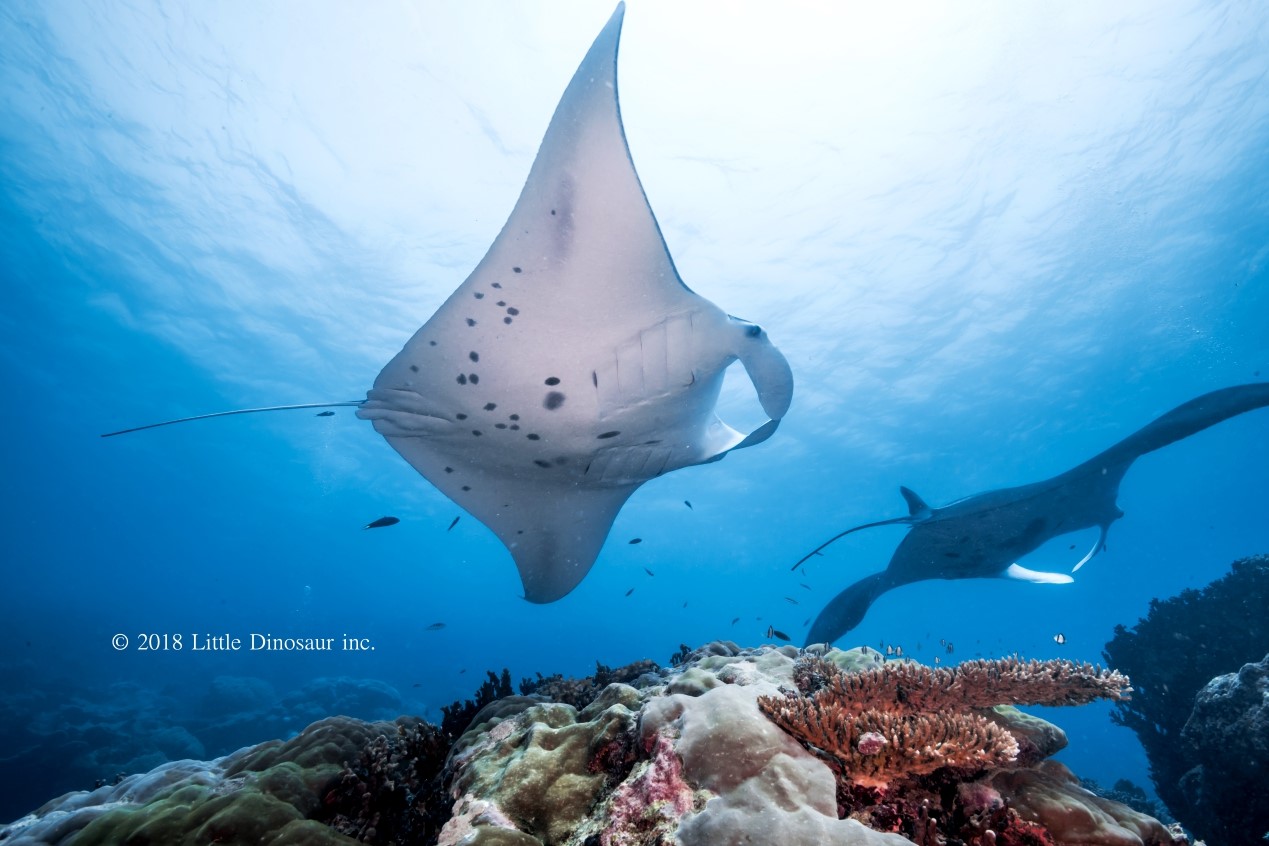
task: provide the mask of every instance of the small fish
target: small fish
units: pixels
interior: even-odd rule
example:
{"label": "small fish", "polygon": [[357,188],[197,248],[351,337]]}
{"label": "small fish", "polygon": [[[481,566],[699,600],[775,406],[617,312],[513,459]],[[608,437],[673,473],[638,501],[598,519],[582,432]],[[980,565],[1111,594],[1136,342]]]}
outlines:
{"label": "small fish", "polygon": [[741,618],[740,617],[736,617],[731,621],[731,625],[735,625]]}
{"label": "small fish", "polygon": [[449,525],[447,531],[452,530],[458,523],[461,518],[461,515],[455,517]]}
{"label": "small fish", "polygon": [[805,621],[804,619],[803,627],[805,627],[809,625],[812,619],[808,617]]}
{"label": "small fish", "polygon": [[642,569],[644,569],[648,576],[655,576],[654,572],[649,569],[650,568],[645,567]]}
{"label": "small fish", "polygon": [[1060,632],[1055,634],[1053,638],[1054,642],[1060,645],[1064,645],[1066,642],[1066,636]]}
{"label": "small fish", "polygon": [[328,410],[326,411],[319,412],[314,416],[319,417],[327,417],[334,416],[335,412]]}
{"label": "small fish", "polygon": [[774,637],[784,641],[789,641],[790,639],[788,635],[778,630],[771,626],[769,626],[767,632],[767,637],[769,638]]}
{"label": "small fish", "polygon": [[690,501],[684,499],[684,503],[690,510],[694,510],[692,505]]}
{"label": "small fish", "polygon": [[939,656],[935,656],[934,659],[934,663],[936,666],[941,664],[941,659]]}
{"label": "small fish", "polygon": [[418,688],[422,686],[421,683],[415,683],[411,686],[414,688]]}
{"label": "small fish", "polygon": [[800,603],[797,600],[789,596],[785,596],[784,599],[788,602],[796,605]]}
{"label": "small fish", "polygon": [[463,674],[466,672],[466,668],[462,668],[461,670],[460,668],[459,674]]}
{"label": "small fish", "polygon": [[438,631],[446,627],[446,623],[442,622],[436,622],[426,627],[425,631]]}
{"label": "small fish", "polygon": [[685,608],[688,606],[688,601],[684,601],[682,607]]}
{"label": "small fish", "polygon": [[625,594],[626,597],[629,597],[634,591],[634,587],[631,587]]}
{"label": "small fish", "polygon": [[799,583],[801,587],[809,591],[813,589],[808,585],[809,584],[804,583]]}
{"label": "small fish", "polygon": [[885,651],[887,655],[894,655],[894,650],[893,646],[886,646]]}
{"label": "small fish", "polygon": [[895,657],[903,657],[903,650],[902,646],[895,646]]}
{"label": "small fish", "polygon": [[384,516],[364,526],[363,529],[370,529],[391,526],[400,522],[399,518],[392,516]]}
{"label": "small fish", "polygon": [[627,542],[631,545],[636,545],[642,543],[642,538],[635,537]]}
{"label": "small fish", "polygon": [[948,642],[946,645],[946,651],[949,655],[954,652],[954,648],[952,643]]}

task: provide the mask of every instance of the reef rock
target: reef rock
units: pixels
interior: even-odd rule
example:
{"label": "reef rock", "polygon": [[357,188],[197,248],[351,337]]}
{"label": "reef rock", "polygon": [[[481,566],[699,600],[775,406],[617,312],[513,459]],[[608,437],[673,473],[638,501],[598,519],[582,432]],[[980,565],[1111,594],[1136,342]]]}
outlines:
{"label": "reef rock", "polygon": [[1269,828],[1269,714],[1269,656],[1257,663],[1247,663],[1238,672],[1215,677],[1197,693],[1192,712],[1181,733],[1189,755],[1199,762],[1181,778],[1179,786],[1185,802],[1184,819],[1198,836],[1216,843],[1240,846],[1264,843],[1264,834]]}

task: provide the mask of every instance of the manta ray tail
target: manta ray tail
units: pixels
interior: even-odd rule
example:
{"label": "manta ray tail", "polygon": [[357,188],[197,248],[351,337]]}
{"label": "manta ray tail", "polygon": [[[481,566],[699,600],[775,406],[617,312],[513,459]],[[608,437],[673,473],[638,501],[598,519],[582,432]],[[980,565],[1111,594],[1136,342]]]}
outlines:
{"label": "manta ray tail", "polygon": [[817,643],[832,643],[860,623],[871,605],[879,596],[893,586],[883,571],[863,578],[834,597],[816,618],[807,636],[806,645]]}
{"label": "manta ray tail", "polygon": [[109,437],[173,424],[218,417],[241,414],[273,411],[303,409],[341,407],[352,407],[361,406],[366,400],[347,401],[285,405],[266,407],[231,410],[211,413],[169,420],[102,434],[101,437]]}

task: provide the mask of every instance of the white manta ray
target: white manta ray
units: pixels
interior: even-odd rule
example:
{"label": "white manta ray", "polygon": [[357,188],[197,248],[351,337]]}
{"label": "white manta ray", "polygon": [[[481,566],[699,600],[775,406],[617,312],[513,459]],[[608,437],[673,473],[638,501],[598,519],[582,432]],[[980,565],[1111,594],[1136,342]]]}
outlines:
{"label": "white manta ray", "polygon": [[[793,381],[789,365],[758,325],[734,318],[689,289],[679,277],[633,166],[619,114],[615,64],[624,6],[619,4],[564,91],[515,208],[496,240],[474,271],[382,370],[364,402],[351,403],[423,477],[493,530],[514,556],[528,601],[549,603],[568,594],[589,572],[622,505],[641,484],[666,472],[719,459],[729,451],[760,443],[772,434],[791,403]],[[725,371],[739,359],[753,383],[769,421],[747,436],[726,425],[714,414]]]}

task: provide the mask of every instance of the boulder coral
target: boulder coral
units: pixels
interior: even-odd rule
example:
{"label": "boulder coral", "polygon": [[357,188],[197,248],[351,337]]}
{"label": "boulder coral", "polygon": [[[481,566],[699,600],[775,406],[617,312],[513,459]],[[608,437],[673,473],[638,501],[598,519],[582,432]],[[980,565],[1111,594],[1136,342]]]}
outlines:
{"label": "boulder coral", "polygon": [[[784,702],[795,685],[808,692],[877,685],[854,677],[879,672],[907,680],[926,678],[918,665],[888,664],[872,650],[800,650],[791,646],[744,649],[726,641],[677,655],[673,668],[642,667],[623,681],[551,681],[571,702],[553,701],[541,692],[514,696],[496,675],[459,737],[410,717],[376,724],[335,717],[314,724],[292,740],[253,746],[212,762],[182,761],[92,792],[68,794],[0,831],[4,846],[92,846],[96,844],[429,844],[460,846],[739,846],[743,844],[854,846],[891,846],[941,844],[1158,846],[1186,842],[1154,820],[1090,793],[1048,756],[1066,741],[1059,729],[1009,707],[982,710],[983,732],[1012,739],[1017,754],[968,767],[944,766],[890,781],[871,803],[843,807],[840,781],[821,755],[770,718],[760,703]],[[903,734],[872,729],[856,741],[861,756],[893,755],[912,740]],[[972,668],[954,677],[958,685],[1005,685],[969,695],[979,708],[1014,683],[1006,671],[994,679]],[[913,688],[913,701],[929,695]]]}

